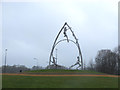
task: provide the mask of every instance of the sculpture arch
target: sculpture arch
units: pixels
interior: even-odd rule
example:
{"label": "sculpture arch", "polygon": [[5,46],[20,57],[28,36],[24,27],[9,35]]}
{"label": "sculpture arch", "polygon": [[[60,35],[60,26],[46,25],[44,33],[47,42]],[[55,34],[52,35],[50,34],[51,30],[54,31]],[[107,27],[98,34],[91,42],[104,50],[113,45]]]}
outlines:
{"label": "sculpture arch", "polygon": [[[60,30],[56,38],[55,39],[54,43],[53,44],[52,49],[50,53],[49,62],[49,67],[51,64],[52,63],[57,66],[59,64],[55,63],[55,57],[53,55],[54,50],[56,46],[57,45],[61,42],[63,41],[67,41],[67,42],[71,41],[72,42],[76,45],[78,49],[79,55],[77,58],[78,58],[78,60],[75,64],[68,68],[71,68],[76,65],[78,64],[79,66],[79,68],[80,66],[83,71],[83,62],[82,55],[79,43],[78,44],[78,40],[75,35],[70,26],[65,22],[65,23],[61,29]],[[75,41],[72,40],[68,38],[67,33],[66,35],[67,30],[71,30],[69,31],[71,32],[73,36]],[[64,37],[67,39],[64,39],[57,41],[59,37],[59,36],[62,32],[64,29],[63,35],[64,33]],[[79,60],[79,58],[80,58],[80,59]]]}

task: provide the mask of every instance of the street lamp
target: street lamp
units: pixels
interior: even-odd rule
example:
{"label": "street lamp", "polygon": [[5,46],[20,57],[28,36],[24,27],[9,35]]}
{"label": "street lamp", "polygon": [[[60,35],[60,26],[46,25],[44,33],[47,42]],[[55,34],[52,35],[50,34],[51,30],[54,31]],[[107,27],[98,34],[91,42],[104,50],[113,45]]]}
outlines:
{"label": "street lamp", "polygon": [[32,58],[35,59],[37,62],[37,68],[38,66],[38,59],[36,58]]}
{"label": "street lamp", "polygon": [[5,49],[5,62],[4,71],[6,74],[6,66],[7,54],[7,49]]}
{"label": "street lamp", "polygon": [[57,63],[57,50],[59,49],[56,49],[56,65]]}

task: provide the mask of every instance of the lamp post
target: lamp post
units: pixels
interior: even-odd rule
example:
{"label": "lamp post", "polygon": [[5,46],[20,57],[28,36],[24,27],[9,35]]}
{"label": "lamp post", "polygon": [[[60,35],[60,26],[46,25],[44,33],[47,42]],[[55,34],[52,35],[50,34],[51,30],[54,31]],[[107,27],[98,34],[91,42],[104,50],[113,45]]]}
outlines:
{"label": "lamp post", "polygon": [[5,49],[5,62],[4,71],[6,74],[6,66],[7,54],[7,49]]}
{"label": "lamp post", "polygon": [[57,50],[59,49],[56,49],[56,65],[57,63]]}
{"label": "lamp post", "polygon": [[32,58],[35,59],[37,62],[36,64],[38,68],[38,60],[37,58]]}

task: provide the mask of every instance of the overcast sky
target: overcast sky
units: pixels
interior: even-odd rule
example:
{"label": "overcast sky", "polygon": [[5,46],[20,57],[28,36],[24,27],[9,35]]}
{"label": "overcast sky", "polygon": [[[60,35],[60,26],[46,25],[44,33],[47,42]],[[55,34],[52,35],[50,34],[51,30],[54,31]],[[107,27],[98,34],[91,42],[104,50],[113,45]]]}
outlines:
{"label": "overcast sky", "polygon": [[[16,64],[25,65],[28,67],[32,67],[32,66],[36,65],[36,60],[32,59],[34,58],[38,58],[38,64],[41,66],[47,66],[49,61],[49,57],[52,46],[56,36],[61,28],[64,24],[66,22],[71,26],[77,38],[78,38],[82,53],[85,63],[88,63],[90,59],[95,58],[96,55],[98,50],[105,49],[109,49],[113,50],[117,46],[118,42],[118,2],[114,0],[58,0],[42,0],[38,2],[12,2],[8,3],[6,2],[2,3],[2,29],[3,27],[2,36],[3,51],[2,53],[3,57],[2,60],[4,65],[4,56],[5,54],[4,49],[6,48],[8,49],[7,60],[7,65],[12,65]],[[56,47],[58,50],[58,64],[66,66],[69,66],[75,63],[77,59],[78,52],[76,46],[72,43],[62,42]],[[61,36],[61,40],[62,38],[64,36]]]}

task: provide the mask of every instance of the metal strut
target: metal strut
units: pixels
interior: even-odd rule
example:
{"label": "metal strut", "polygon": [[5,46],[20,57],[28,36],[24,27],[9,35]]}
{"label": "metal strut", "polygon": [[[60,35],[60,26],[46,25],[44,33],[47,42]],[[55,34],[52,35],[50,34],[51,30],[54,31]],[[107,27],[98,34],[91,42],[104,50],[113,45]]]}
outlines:
{"label": "metal strut", "polygon": [[[81,67],[81,69],[83,70],[83,58],[82,58],[82,53],[81,52],[80,46],[78,42],[78,39],[76,37],[70,26],[65,22],[65,24],[63,26],[60,30],[57,36],[56,36],[54,43],[53,43],[52,49],[50,53],[50,57],[49,57],[49,65],[51,65],[51,63],[53,63],[53,65],[58,66],[58,64],[56,63],[55,58],[53,55],[54,50],[57,44],[59,44],[60,42],[65,41],[69,42],[70,41],[73,42],[77,47],[78,48],[79,56],[77,57],[78,60],[77,61],[75,64],[69,67],[70,68],[74,67],[75,65],[80,65],[77,67],[77,70],[78,68]],[[67,33],[66,33],[68,30],[70,30],[75,40],[75,41],[69,39]],[[59,36],[61,33],[63,31],[64,36],[66,39],[63,39],[57,42],[57,40]],[[67,27],[69,27],[67,28]],[[64,30],[64,31],[63,30]],[[51,60],[52,59],[52,60]]]}

